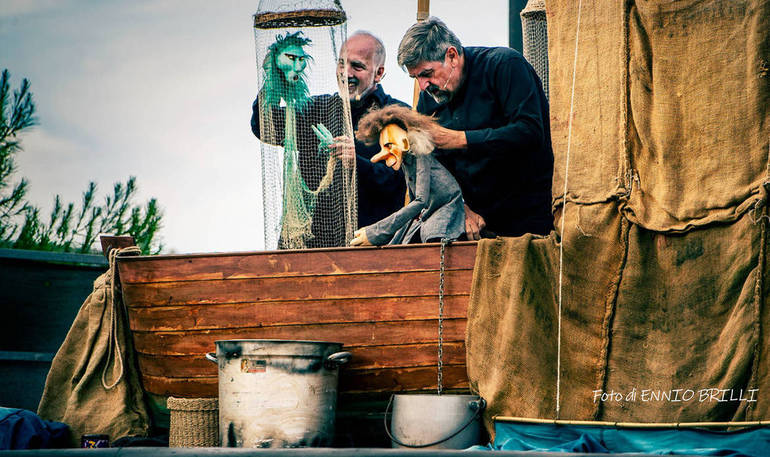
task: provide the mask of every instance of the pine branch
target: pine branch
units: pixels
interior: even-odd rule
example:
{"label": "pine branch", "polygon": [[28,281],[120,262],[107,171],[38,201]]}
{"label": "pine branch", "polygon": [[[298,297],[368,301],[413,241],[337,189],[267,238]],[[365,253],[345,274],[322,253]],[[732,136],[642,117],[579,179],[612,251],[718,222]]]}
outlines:
{"label": "pine branch", "polygon": [[132,234],[144,252],[159,253],[163,246],[157,241],[157,233],[161,227],[162,214],[155,199],[151,199],[144,209],[133,204],[132,200],[137,190],[136,178],[132,176],[124,184],[120,182],[114,184],[113,193],[105,198],[103,206],[95,204],[97,187],[95,182],[91,181],[83,194],[80,207],[76,209],[73,203],[63,204],[59,195],[55,195],[54,204],[47,225],[41,223],[39,209],[25,201],[28,183],[25,178],[13,187],[8,180],[16,171],[15,154],[22,150],[18,134],[37,123],[34,104],[29,81],[24,78],[18,90],[11,92],[10,73],[4,69],[0,78],[0,246],[12,246],[18,248],[63,251],[91,252],[98,233],[110,233],[118,235]]}

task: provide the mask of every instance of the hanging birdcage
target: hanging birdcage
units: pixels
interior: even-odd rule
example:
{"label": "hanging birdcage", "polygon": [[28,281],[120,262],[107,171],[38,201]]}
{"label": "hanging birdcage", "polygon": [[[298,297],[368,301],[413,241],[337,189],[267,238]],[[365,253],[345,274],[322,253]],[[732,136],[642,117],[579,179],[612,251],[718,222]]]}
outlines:
{"label": "hanging birdcage", "polygon": [[330,147],[342,137],[353,138],[348,93],[340,84],[339,71],[340,48],[346,38],[346,15],[338,0],[314,1],[290,1],[262,0],[254,17],[258,83],[258,95],[255,107],[256,132],[260,141],[261,155],[265,249],[293,249],[346,246],[357,226],[357,209],[355,157],[349,148],[347,157],[339,148]]}

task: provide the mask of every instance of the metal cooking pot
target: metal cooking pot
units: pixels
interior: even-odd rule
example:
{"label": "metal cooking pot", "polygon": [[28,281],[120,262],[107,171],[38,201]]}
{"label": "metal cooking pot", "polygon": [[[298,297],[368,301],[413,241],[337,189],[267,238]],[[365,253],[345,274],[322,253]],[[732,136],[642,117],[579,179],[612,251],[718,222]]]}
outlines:
{"label": "metal cooking pot", "polygon": [[219,431],[221,447],[236,447],[279,448],[285,447],[330,446],[333,440],[337,393],[338,367],[350,360],[352,354],[340,351],[343,344],[332,342],[278,340],[216,340],[216,353],[207,353],[206,358],[217,363],[219,370]]}

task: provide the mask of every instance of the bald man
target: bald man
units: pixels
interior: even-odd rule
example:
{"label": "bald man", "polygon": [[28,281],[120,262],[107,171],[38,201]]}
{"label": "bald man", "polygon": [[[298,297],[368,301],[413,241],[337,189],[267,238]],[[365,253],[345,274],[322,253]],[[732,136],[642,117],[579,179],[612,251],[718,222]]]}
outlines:
{"label": "bald man", "polygon": [[[386,94],[379,83],[384,76],[386,55],[384,46],[378,38],[368,32],[358,31],[351,35],[342,46],[339,71],[346,72],[350,100],[353,130],[357,132],[359,119],[369,111],[393,104],[408,105]],[[370,162],[371,157],[379,151],[379,145],[368,146],[356,139],[354,149],[356,160],[358,187],[358,226],[362,227],[370,225],[392,214],[403,206],[406,188],[405,179],[401,170],[394,170],[381,162],[375,163]],[[352,160],[353,148],[344,148]]]}

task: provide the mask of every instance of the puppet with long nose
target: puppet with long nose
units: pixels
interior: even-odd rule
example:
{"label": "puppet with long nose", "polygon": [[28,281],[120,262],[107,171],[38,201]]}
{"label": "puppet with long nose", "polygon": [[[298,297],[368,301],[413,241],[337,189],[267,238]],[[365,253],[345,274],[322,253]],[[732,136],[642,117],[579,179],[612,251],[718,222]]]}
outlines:
{"label": "puppet with long nose", "polygon": [[410,149],[408,136],[406,131],[397,124],[389,124],[383,128],[380,134],[380,141],[381,151],[370,158],[371,162],[376,162],[384,160],[386,165],[396,170],[400,169],[403,159],[402,157],[404,152]]}
{"label": "puppet with long nose", "polygon": [[360,120],[357,137],[369,145],[378,140],[382,150],[371,158],[372,162],[384,161],[386,165],[397,170],[403,167],[410,199],[407,205],[391,215],[374,224],[356,230],[351,245],[380,245],[438,241],[442,239],[455,240],[464,233],[464,206],[459,186],[454,178],[432,155],[434,147],[429,131],[435,121],[408,108],[396,105],[390,105],[380,110],[370,112]]}

